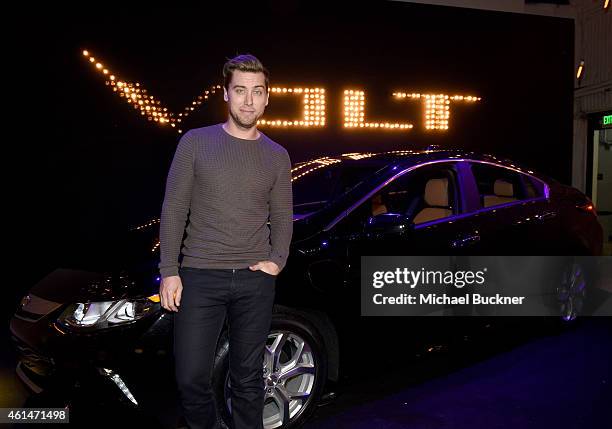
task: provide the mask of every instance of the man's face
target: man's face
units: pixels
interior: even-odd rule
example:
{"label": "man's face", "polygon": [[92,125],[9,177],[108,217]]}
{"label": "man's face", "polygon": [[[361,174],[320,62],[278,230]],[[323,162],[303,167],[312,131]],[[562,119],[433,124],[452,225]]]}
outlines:
{"label": "man's face", "polygon": [[230,116],[238,127],[245,129],[249,129],[255,126],[258,120],[263,114],[268,102],[268,93],[265,86],[265,77],[263,73],[242,72],[237,70],[233,72],[232,79],[228,86],[229,88],[224,88],[224,98],[228,105]]}

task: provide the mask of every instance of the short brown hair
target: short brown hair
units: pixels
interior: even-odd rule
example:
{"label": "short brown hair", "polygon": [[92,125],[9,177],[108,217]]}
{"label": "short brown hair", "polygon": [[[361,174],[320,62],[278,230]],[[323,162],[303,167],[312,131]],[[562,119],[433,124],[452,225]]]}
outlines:
{"label": "short brown hair", "polygon": [[243,72],[259,73],[260,72],[264,74],[266,91],[268,91],[269,83],[269,72],[257,58],[250,54],[242,54],[230,59],[224,64],[223,68],[224,86],[226,90],[229,90],[228,86],[232,79],[233,73],[236,70]]}

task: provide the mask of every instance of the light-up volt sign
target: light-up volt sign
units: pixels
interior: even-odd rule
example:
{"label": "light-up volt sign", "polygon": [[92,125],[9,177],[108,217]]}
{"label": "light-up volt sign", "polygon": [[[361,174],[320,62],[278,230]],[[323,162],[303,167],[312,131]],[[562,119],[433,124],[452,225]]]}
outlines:
{"label": "light-up volt sign", "polygon": [[[85,50],[81,53],[106,79],[105,84],[131,105],[142,116],[163,126],[171,126],[181,133],[180,127],[183,120],[202,104],[210,100],[210,97],[221,89],[221,85],[214,85],[200,94],[180,112],[172,112],[137,82],[128,82],[118,78],[105,66],[91,55],[89,51]],[[323,128],[327,126],[328,102],[326,89],[321,87],[270,87],[270,97],[285,96],[295,96],[299,104],[295,117],[269,119],[265,115],[257,124],[263,127],[300,128]],[[391,92],[392,98],[399,102],[421,103],[423,113],[417,118],[408,118],[419,122],[425,130],[446,131],[449,127],[451,105],[458,103],[474,103],[480,101],[480,96],[437,93]],[[410,122],[373,121],[368,119],[369,113],[366,107],[366,91],[354,88],[344,90],[337,105],[341,105],[342,127],[348,130],[365,130],[408,131],[414,128],[414,124]]]}
{"label": "light-up volt sign", "polygon": [[[303,106],[301,117],[285,119],[262,119],[257,123],[262,126],[282,127],[286,128],[295,127],[324,127],[326,123],[326,88],[299,88],[270,87],[271,96],[280,95],[298,96]],[[450,111],[451,102],[455,103],[459,102],[474,103],[482,98],[468,95],[430,94],[395,92],[391,94],[398,101],[420,102],[423,107],[422,122],[426,130],[447,130],[449,125]],[[346,89],[343,95],[343,127],[353,129],[377,129],[403,131],[411,129],[415,126],[411,123],[397,123],[385,121],[379,122],[368,121],[366,117],[366,100],[364,91],[353,89]]]}

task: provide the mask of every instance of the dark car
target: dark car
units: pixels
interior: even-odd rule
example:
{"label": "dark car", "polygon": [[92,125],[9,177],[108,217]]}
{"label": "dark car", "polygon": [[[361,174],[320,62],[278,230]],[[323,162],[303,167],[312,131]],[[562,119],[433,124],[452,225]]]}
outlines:
{"label": "dark car", "polygon": [[[373,255],[600,255],[603,235],[593,205],[583,193],[506,160],[461,151],[396,151],[381,153],[356,153],[321,158],[298,164],[292,169],[294,192],[294,234],[288,263],[278,278],[273,320],[265,355],[263,372],[266,388],[264,419],[265,428],[294,427],[309,417],[331,383],[338,381],[340,373],[360,373],[375,358],[378,365],[394,358],[430,329],[414,329],[412,318],[360,317],[360,256]],[[158,295],[158,218],[87,252],[79,248],[73,262],[53,272],[33,286],[12,319],[10,327],[19,354],[18,375],[47,406],[68,404],[77,410],[80,403],[111,403],[115,397],[142,417],[166,405],[175,392],[172,353],[172,314],[161,310]],[[225,329],[219,340],[213,375],[217,405],[221,418],[227,422],[231,408],[228,391],[228,342]],[[575,262],[565,281],[558,308],[560,317],[571,321],[577,316],[584,293],[584,281],[567,280],[584,275]],[[447,318],[427,318],[427,326],[448,325]]]}

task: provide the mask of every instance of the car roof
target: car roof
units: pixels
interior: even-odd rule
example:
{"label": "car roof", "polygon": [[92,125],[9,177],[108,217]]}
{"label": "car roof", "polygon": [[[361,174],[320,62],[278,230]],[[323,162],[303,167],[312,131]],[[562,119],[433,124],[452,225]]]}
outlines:
{"label": "car roof", "polygon": [[537,174],[529,169],[520,165],[514,161],[502,158],[489,154],[482,154],[471,151],[461,150],[435,149],[424,150],[399,150],[375,152],[359,152],[345,153],[338,155],[325,156],[307,161],[295,163],[292,169],[293,177],[297,176],[317,168],[322,168],[332,164],[341,163],[347,166],[379,168],[392,164],[399,164],[405,166],[415,165],[419,163],[438,160],[468,159],[482,161],[516,169],[531,174]]}

